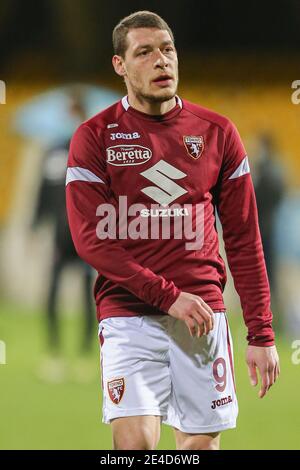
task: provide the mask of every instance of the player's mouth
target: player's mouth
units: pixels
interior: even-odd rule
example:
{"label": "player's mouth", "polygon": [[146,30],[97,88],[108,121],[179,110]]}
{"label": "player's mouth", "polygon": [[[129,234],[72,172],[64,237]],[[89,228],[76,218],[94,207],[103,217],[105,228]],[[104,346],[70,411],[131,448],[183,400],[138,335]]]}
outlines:
{"label": "player's mouth", "polygon": [[170,86],[173,79],[170,75],[160,75],[160,76],[153,80],[153,81],[156,85],[164,87],[165,86]]}

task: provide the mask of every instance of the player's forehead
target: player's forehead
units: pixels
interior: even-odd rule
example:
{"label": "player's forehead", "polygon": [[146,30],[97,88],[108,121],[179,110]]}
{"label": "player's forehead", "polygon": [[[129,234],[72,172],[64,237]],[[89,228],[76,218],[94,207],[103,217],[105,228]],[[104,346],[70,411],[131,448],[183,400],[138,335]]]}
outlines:
{"label": "player's forehead", "polygon": [[174,44],[169,33],[167,30],[163,30],[156,28],[135,28],[128,31],[127,36],[127,49],[133,51],[137,50],[141,47],[151,46],[156,47],[160,47],[165,44]]}

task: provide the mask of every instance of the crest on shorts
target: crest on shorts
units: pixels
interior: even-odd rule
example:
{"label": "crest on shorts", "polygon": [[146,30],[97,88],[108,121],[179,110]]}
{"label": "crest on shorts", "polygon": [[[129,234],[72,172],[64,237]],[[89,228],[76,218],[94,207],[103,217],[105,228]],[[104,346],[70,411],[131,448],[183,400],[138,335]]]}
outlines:
{"label": "crest on shorts", "polygon": [[119,404],[124,394],[125,388],[125,382],[124,378],[117,378],[119,379],[114,379],[110,381],[108,381],[107,385],[109,396],[111,400],[114,404]]}
{"label": "crest on shorts", "polygon": [[190,156],[195,159],[197,159],[202,155],[204,148],[204,140],[203,136],[183,136],[183,141],[188,154]]}

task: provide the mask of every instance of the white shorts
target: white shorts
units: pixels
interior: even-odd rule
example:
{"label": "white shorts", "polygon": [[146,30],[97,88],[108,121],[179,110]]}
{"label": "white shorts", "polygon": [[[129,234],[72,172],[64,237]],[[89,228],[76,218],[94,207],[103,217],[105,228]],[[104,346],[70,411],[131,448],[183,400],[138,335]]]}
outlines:
{"label": "white shorts", "polygon": [[161,421],[187,433],[212,433],[235,427],[238,410],[235,388],[233,364],[232,342],[225,311],[214,313],[215,321],[214,329],[206,336],[192,338],[185,323],[168,315],[149,315],[130,317],[113,317],[102,320],[99,325],[99,332],[101,347],[101,359],[103,398],[103,422],[108,423],[115,418],[142,415],[150,415],[161,416]]}

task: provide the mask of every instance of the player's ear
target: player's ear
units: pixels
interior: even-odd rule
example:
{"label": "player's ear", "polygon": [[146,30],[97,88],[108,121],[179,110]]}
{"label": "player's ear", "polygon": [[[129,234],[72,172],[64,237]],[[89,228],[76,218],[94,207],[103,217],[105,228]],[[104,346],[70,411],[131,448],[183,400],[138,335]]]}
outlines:
{"label": "player's ear", "polygon": [[121,56],[117,55],[114,55],[112,58],[112,64],[116,73],[120,76],[124,77],[126,74],[126,69],[124,60]]}

